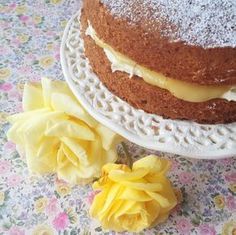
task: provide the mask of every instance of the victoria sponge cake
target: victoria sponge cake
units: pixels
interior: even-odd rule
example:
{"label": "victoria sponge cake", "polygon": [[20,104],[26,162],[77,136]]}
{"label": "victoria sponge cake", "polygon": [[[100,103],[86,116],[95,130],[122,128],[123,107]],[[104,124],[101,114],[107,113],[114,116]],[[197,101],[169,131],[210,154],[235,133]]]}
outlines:
{"label": "victoria sponge cake", "polygon": [[110,91],[136,108],[171,119],[189,120],[208,124],[231,123],[236,121],[236,0],[230,0],[114,0],[84,0],[80,20],[86,55],[89,60],[93,70],[102,82]]}

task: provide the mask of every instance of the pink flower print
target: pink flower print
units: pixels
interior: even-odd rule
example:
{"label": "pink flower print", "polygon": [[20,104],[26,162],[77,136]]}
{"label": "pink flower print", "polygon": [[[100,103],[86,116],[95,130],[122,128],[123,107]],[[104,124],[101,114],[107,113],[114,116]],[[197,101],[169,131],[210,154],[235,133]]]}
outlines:
{"label": "pink flower print", "polygon": [[56,54],[60,53],[60,45],[54,45],[54,49],[55,53],[58,53]]}
{"label": "pink flower print", "polygon": [[14,46],[19,47],[19,46],[21,43],[19,39],[15,38],[14,37],[11,41],[11,44]]}
{"label": "pink flower print", "polygon": [[13,86],[12,85],[11,83],[4,83],[0,85],[0,90],[7,91],[11,90]]}
{"label": "pink flower print", "polygon": [[55,55],[55,58],[58,62],[60,59],[60,53],[59,53]]}
{"label": "pink flower print", "polygon": [[45,33],[47,34],[45,35],[50,36],[55,36],[55,32],[51,31],[49,31]]}
{"label": "pink flower print", "polygon": [[178,169],[179,165],[179,164],[176,160],[172,160],[171,163],[171,170],[174,171]]}
{"label": "pink flower print", "polygon": [[13,142],[9,141],[10,142],[6,142],[3,146],[4,155],[5,154],[7,154],[8,155],[16,150],[16,146]]}
{"label": "pink flower print", "polygon": [[235,211],[236,209],[236,198],[233,196],[227,196],[226,199],[226,204],[228,208],[229,209],[233,211]]}
{"label": "pink flower print", "polygon": [[4,148],[4,149],[9,150],[13,150],[11,151],[15,150],[15,144],[13,142],[9,141],[5,143]]}
{"label": "pink flower print", "polygon": [[190,222],[186,219],[179,219],[181,220],[177,221],[177,226],[176,224],[177,230],[178,230],[180,234],[187,235],[185,234],[190,234],[191,228],[192,227]]}
{"label": "pink flower print", "polygon": [[31,67],[26,65],[27,66],[22,66],[19,70],[19,72],[24,74],[27,75],[25,74],[30,74],[32,71]]}
{"label": "pink flower print", "polygon": [[206,224],[203,224],[199,226],[199,234],[202,235],[216,235],[216,230],[214,229],[215,228]]}
{"label": "pink flower print", "polygon": [[36,60],[36,56],[34,54],[30,53],[26,55],[25,58],[27,61],[32,61]]}
{"label": "pink flower print", "polygon": [[192,174],[188,172],[183,172],[179,174],[179,181],[183,184],[190,184],[192,182],[193,178]]}
{"label": "pink flower print", "polygon": [[53,220],[53,224],[54,228],[58,231],[62,230],[66,230],[65,229],[69,224],[69,219],[68,215],[64,212],[60,213],[59,213],[57,217]]}
{"label": "pink flower print", "polygon": [[[16,105],[15,109],[17,113],[23,112],[23,110],[22,103],[20,103]],[[19,97],[20,97],[20,96],[19,95]]]}
{"label": "pink flower print", "polygon": [[20,20],[24,23],[25,23],[30,19],[28,18],[30,17],[24,15],[20,16]]}
{"label": "pink flower print", "polygon": [[13,3],[8,6],[12,9],[15,9],[16,7],[16,3]]}
{"label": "pink flower print", "polygon": [[8,230],[7,234],[10,235],[25,235],[25,232],[19,228],[15,226],[13,228],[12,226],[10,230]]}
{"label": "pink flower print", "polygon": [[226,166],[232,164],[233,160],[233,158],[228,158],[220,160],[220,164],[221,163]]}
{"label": "pink flower print", "polygon": [[100,192],[98,191],[92,191],[88,193],[88,195],[87,200],[90,205],[91,205],[93,201],[95,196]]}
{"label": "pink flower print", "polygon": [[232,183],[236,182],[236,172],[232,173],[230,173],[225,175],[225,177],[226,181],[230,182],[234,182]]}
{"label": "pink flower print", "polygon": [[50,215],[54,215],[58,213],[58,207],[57,202],[58,204],[57,198],[51,198],[49,201],[49,202],[46,208],[46,213]]}
{"label": "pink flower print", "polygon": [[34,31],[32,32],[34,36],[40,36],[42,33],[40,29],[34,29],[36,30],[32,30]]}
{"label": "pink flower print", "polygon": [[8,47],[4,46],[5,47],[1,46],[0,47],[0,54],[3,55],[1,56],[6,55],[10,53],[10,49]]}
{"label": "pink flower print", "polygon": [[31,20],[27,22],[27,25],[30,26],[34,26],[35,28],[35,23]]}
{"label": "pink flower print", "polygon": [[13,175],[12,175],[7,178],[7,182],[8,186],[13,187],[14,187],[20,184],[22,180],[22,177],[16,174],[15,174]]}
{"label": "pink flower print", "polygon": [[0,160],[0,175],[4,175],[4,174],[8,173],[11,168],[11,163],[9,161],[5,160]]}
{"label": "pink flower print", "polygon": [[0,26],[1,30],[3,30],[11,27],[11,24],[9,22],[3,21],[1,23],[0,21]]}
{"label": "pink flower print", "polygon": [[18,91],[14,89],[15,90],[11,90],[8,94],[8,97],[13,100],[19,100],[21,97],[20,93]]}

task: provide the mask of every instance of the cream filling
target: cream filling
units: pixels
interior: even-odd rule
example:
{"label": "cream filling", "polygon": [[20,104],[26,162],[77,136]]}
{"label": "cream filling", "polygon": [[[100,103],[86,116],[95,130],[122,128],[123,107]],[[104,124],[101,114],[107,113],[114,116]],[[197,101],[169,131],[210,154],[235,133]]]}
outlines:
{"label": "cream filling", "polygon": [[206,86],[202,85],[198,85],[170,78],[158,73],[138,64],[134,61],[126,56],[116,51],[110,46],[97,37],[97,35],[90,23],[86,31],[86,35],[90,36],[94,40],[97,45],[103,49],[108,59],[111,63],[112,72],[119,71],[128,73],[131,77],[134,75],[138,76],[146,82],[150,84],[167,90],[174,96],[180,99],[191,102],[202,102],[217,98],[221,98],[230,101],[236,101],[236,86],[218,86],[210,85]]}

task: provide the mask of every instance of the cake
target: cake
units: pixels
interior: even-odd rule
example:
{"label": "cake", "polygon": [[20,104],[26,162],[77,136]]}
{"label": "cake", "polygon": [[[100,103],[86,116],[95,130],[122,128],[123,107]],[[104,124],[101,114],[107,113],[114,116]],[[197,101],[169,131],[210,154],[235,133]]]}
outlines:
{"label": "cake", "polygon": [[82,35],[84,41],[85,53],[93,70],[98,76],[101,81],[110,91],[136,108],[171,119],[188,120],[206,124],[231,123],[236,121],[236,47],[235,22],[236,2],[232,0],[175,0],[171,1],[161,0],[84,0],[80,18]]}

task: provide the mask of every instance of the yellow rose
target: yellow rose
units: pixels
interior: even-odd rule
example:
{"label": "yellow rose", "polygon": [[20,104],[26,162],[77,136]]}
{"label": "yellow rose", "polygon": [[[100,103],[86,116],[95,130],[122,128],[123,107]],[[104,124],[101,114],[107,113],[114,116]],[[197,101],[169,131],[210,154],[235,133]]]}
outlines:
{"label": "yellow rose", "polygon": [[28,42],[29,38],[29,36],[24,34],[20,35],[19,34],[18,38],[21,43],[24,43]]}
{"label": "yellow rose", "polygon": [[230,184],[230,185],[229,189],[233,192],[236,193],[236,184]]}
{"label": "yellow rose", "polygon": [[0,71],[0,80],[4,80],[8,78],[9,76],[10,78],[11,72],[9,68],[1,68]]}
{"label": "yellow rose", "polygon": [[0,122],[3,122],[1,121],[5,122],[8,116],[8,113],[2,112],[0,112]]}
{"label": "yellow rose", "polygon": [[44,57],[39,60],[39,65],[44,68],[48,68],[52,66],[53,65],[55,60],[54,59],[54,58],[50,56],[46,56]]}
{"label": "yellow rose", "polygon": [[116,150],[116,145],[121,139],[119,136],[93,119],[82,107],[72,93],[65,82],[57,81],[53,82],[44,77],[42,84],[26,84],[24,89],[23,98],[23,107],[24,113],[17,114],[7,118],[13,125],[8,132],[8,139],[20,146],[24,150],[29,170],[34,173],[42,174],[56,172],[59,178],[63,179],[73,184],[81,184],[88,183],[100,176],[102,166],[107,163],[116,161],[117,157]]}
{"label": "yellow rose", "polygon": [[214,197],[214,203],[217,208],[222,209],[224,208],[225,204],[224,196],[223,198],[221,195],[218,195]]}
{"label": "yellow rose", "polygon": [[236,235],[236,221],[231,221],[227,222],[226,224],[224,224],[223,228],[222,235]]}
{"label": "yellow rose", "polygon": [[47,50],[52,50],[53,48],[53,43],[48,43],[47,46]]}
{"label": "yellow rose", "polygon": [[54,4],[58,4],[62,2],[62,0],[51,0],[51,3]]}
{"label": "yellow rose", "polygon": [[0,192],[0,205],[1,207],[4,203],[5,197],[5,193],[4,192]]}
{"label": "yellow rose", "polygon": [[42,213],[44,211],[47,204],[47,198],[39,198],[39,199],[35,201],[35,205],[34,206],[36,213]]}
{"label": "yellow rose", "polygon": [[4,13],[6,11],[6,7],[1,5],[0,6],[0,13]]}
{"label": "yellow rose", "polygon": [[42,17],[37,15],[33,17],[33,21],[35,24],[39,24],[42,23]]}
{"label": "yellow rose", "polygon": [[70,194],[71,190],[71,187],[65,184],[57,184],[56,186],[56,190],[59,195],[63,197],[69,194]]}
{"label": "yellow rose", "polygon": [[91,216],[98,219],[100,221],[103,228],[113,230],[119,232],[125,231],[134,232],[139,232],[144,229],[164,221],[168,218],[171,209],[173,209],[177,203],[177,200],[170,182],[166,177],[166,173],[170,166],[170,162],[159,158],[153,155],[150,155],[140,160],[136,161],[131,169],[125,165],[111,164],[106,164],[102,170],[102,177],[96,182],[93,185],[94,190],[100,191],[94,198],[90,211]]}
{"label": "yellow rose", "polygon": [[16,7],[16,11],[18,14],[22,14],[26,13],[27,9],[28,8],[24,5],[21,5]]}
{"label": "yellow rose", "polygon": [[61,27],[64,28],[66,27],[67,23],[67,22],[68,21],[64,20],[60,22]]}
{"label": "yellow rose", "polygon": [[18,91],[22,93],[22,92],[24,89],[24,83],[19,83],[21,82],[17,83],[16,87]]}
{"label": "yellow rose", "polygon": [[32,235],[53,235],[57,233],[54,233],[53,229],[47,225],[39,225],[33,230]]}

